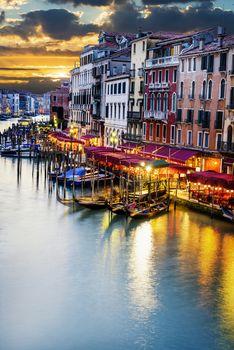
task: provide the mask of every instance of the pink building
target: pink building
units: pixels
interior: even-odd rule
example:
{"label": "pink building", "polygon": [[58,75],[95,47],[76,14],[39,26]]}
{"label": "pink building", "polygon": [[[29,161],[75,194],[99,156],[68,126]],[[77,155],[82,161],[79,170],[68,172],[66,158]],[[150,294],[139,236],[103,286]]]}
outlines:
{"label": "pink building", "polygon": [[67,124],[69,120],[69,82],[67,81],[63,81],[60,87],[56,88],[56,90],[55,91],[51,91],[50,96],[50,119],[52,123],[54,123],[55,127],[60,127],[63,129],[67,127]]}

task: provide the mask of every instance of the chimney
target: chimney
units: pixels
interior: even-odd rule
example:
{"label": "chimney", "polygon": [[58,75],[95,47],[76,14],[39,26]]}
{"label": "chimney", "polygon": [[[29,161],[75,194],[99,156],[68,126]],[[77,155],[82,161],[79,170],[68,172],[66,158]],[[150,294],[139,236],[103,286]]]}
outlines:
{"label": "chimney", "polygon": [[222,47],[223,45],[223,39],[225,35],[225,28],[222,26],[218,26],[217,30],[218,38],[218,47]]}
{"label": "chimney", "polygon": [[203,50],[204,48],[205,41],[204,38],[200,38],[199,45],[199,50]]}

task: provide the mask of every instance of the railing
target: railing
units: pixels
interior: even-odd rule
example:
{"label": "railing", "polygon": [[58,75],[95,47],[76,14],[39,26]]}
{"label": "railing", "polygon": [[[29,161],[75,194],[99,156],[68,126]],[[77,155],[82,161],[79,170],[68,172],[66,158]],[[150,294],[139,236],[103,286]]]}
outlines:
{"label": "railing", "polygon": [[181,116],[177,116],[175,122],[177,123],[181,123],[182,121],[182,117]]}
{"label": "railing", "polygon": [[179,57],[177,56],[166,56],[168,57],[155,58],[146,60],[146,68],[156,67],[167,66],[179,65]]}
{"label": "railing", "polygon": [[221,142],[221,150],[225,152],[232,152],[233,154],[234,150],[234,143],[228,142]]}
{"label": "railing", "polygon": [[234,103],[230,103],[232,104],[227,105],[227,109],[229,109],[233,110],[234,108]]}
{"label": "railing", "polygon": [[193,118],[191,117],[187,117],[185,121],[185,123],[190,124],[194,123],[193,122]]}
{"label": "railing", "polygon": [[138,135],[134,134],[124,133],[122,138],[125,140],[130,141],[141,142],[142,140],[142,135]]}
{"label": "railing", "polygon": [[130,75],[131,77],[135,77],[136,73],[136,70],[135,69],[131,69],[130,71]]}
{"label": "railing", "polygon": [[144,117],[147,118],[153,118],[157,120],[166,120],[168,117],[168,112],[158,111],[145,111],[144,113]]}
{"label": "railing", "polygon": [[144,77],[144,69],[143,68],[139,68],[138,71],[138,76],[140,77]]}
{"label": "railing", "polygon": [[163,89],[168,89],[169,87],[169,82],[163,82],[159,83],[150,83],[149,85],[149,89],[156,89],[154,90]]}
{"label": "railing", "polygon": [[129,121],[134,120],[140,121],[141,119],[141,117],[140,112],[134,112],[128,111],[127,117]]}
{"label": "railing", "polygon": [[205,100],[207,99],[205,94],[199,94],[199,99],[204,101]]}

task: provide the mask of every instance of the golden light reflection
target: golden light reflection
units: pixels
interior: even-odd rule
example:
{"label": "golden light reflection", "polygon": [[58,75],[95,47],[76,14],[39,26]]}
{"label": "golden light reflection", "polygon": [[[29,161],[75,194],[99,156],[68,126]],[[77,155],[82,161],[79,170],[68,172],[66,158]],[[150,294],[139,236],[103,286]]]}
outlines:
{"label": "golden light reflection", "polygon": [[222,297],[220,301],[220,305],[221,317],[220,317],[223,329],[228,333],[229,338],[234,341],[234,286],[234,236],[226,236],[223,238],[222,261],[222,267],[221,290],[221,295]]}
{"label": "golden light reflection", "polygon": [[141,318],[145,318],[149,316],[150,312],[154,310],[157,304],[157,296],[154,288],[156,276],[155,275],[156,268],[152,265],[153,244],[152,227],[150,222],[145,222],[137,227],[134,235],[132,245],[132,249],[130,253],[129,264],[129,290],[131,301],[134,306],[134,315],[137,319]]}

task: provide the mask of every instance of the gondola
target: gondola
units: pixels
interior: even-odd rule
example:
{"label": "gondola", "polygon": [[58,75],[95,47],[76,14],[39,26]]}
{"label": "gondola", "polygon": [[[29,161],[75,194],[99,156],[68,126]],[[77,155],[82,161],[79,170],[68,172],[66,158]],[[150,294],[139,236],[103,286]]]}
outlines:
{"label": "gondola", "polygon": [[234,214],[233,210],[229,209],[225,207],[220,208],[222,209],[223,217],[229,220],[233,223],[234,223]]}
{"label": "gondola", "polygon": [[112,213],[120,215],[126,215],[126,207],[124,203],[120,201],[116,202],[114,202],[106,201],[106,206]]}
{"label": "gondola", "polygon": [[102,196],[93,196],[95,197],[89,196],[84,196],[74,199],[75,201],[76,202],[82,206],[85,206],[86,208],[93,209],[101,209],[106,208],[106,198]]}
{"label": "gondola", "polygon": [[167,198],[166,199],[156,202],[155,203],[150,205],[148,204],[138,205],[134,208],[131,207],[127,209],[128,215],[132,218],[141,219],[146,218],[150,218],[158,216],[158,215],[168,211],[169,210],[170,200],[171,199]]}

